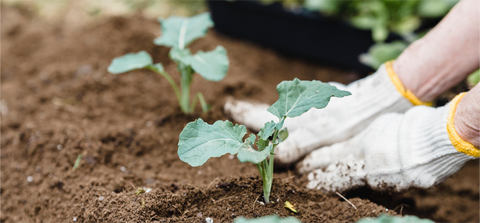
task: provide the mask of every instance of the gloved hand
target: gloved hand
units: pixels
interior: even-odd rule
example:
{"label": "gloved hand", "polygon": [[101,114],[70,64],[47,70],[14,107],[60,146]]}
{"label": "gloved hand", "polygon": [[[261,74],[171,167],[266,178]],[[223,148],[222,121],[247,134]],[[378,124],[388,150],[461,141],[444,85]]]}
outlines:
{"label": "gloved hand", "polygon": [[392,113],[383,115],[378,118],[367,128],[362,132],[349,140],[329,146],[313,152],[297,165],[298,170],[303,173],[310,172],[308,176],[309,183],[306,187],[330,191],[342,191],[357,186],[369,185],[373,188],[380,189],[392,188],[399,190],[414,186],[423,188],[427,188],[444,181],[461,168],[466,161],[480,157],[480,152],[473,145],[461,139],[456,132],[454,125],[454,118],[456,106],[464,94],[461,94],[444,107],[434,108],[423,106],[418,106],[411,109],[404,114]]}
{"label": "gloved hand", "polygon": [[[352,83],[346,86],[338,83],[330,83],[340,89],[349,91],[353,95],[342,98],[332,98],[327,107],[323,109],[312,109],[306,113],[299,117],[287,119],[284,126],[289,130],[289,137],[276,148],[276,163],[289,164],[297,161],[304,156],[315,149],[348,139],[358,133],[365,128],[376,118],[382,114],[393,112],[403,113],[415,105],[423,103],[404,88],[393,70],[392,66],[393,62],[388,62],[378,69],[376,73],[365,78]],[[266,104],[256,104],[243,101],[237,101],[229,100],[225,106],[225,111],[236,121],[243,124],[252,129],[258,131],[263,127],[264,123],[277,118],[266,110],[270,106]]]}

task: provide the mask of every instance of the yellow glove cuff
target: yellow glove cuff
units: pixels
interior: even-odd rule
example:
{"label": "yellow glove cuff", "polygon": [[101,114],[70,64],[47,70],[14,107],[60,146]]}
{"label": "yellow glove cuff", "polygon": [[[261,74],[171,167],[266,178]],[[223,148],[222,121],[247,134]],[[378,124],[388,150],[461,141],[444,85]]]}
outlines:
{"label": "yellow glove cuff", "polygon": [[470,143],[465,141],[460,137],[455,129],[454,122],[455,112],[458,104],[463,97],[466,93],[462,93],[458,95],[451,101],[447,121],[447,130],[449,138],[452,144],[456,149],[458,151],[463,153],[477,158],[480,157],[480,151],[476,148]]}
{"label": "yellow glove cuff", "polygon": [[423,102],[416,97],[413,93],[404,87],[402,83],[393,69],[393,60],[385,63],[386,69],[389,76],[392,82],[395,86],[399,93],[412,103],[414,105],[421,105],[430,106],[433,104],[430,102]]}

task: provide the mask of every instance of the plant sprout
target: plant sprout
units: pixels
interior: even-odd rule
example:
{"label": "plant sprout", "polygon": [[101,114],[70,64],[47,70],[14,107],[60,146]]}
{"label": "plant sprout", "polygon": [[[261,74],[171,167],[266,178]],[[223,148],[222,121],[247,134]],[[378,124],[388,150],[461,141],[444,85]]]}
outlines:
{"label": "plant sprout", "polygon": [[192,101],[190,101],[190,89],[194,72],[198,73],[206,80],[218,82],[224,78],[229,66],[229,62],[226,50],[221,46],[217,46],[214,50],[206,52],[200,50],[193,56],[187,46],[193,41],[206,35],[208,28],[212,27],[213,23],[209,13],[204,13],[188,18],[172,16],[167,19],[159,19],[162,27],[162,36],[155,39],[154,44],[163,46],[170,47],[169,57],[177,63],[177,68],[180,74],[180,87],[166,71],[161,63],[154,63],[151,56],[145,51],[141,51],[137,53],[130,53],[114,59],[108,68],[109,73],[118,74],[138,69],[145,69],[153,71],[163,76],[173,88],[182,111],[186,114],[193,113],[198,99],[204,113],[209,109],[209,108],[201,92],[196,93]]}
{"label": "plant sprout", "polygon": [[[284,122],[287,117],[298,117],[312,108],[320,109],[326,107],[331,97],[342,97],[350,95],[350,92],[340,90],[333,86],[319,81],[301,81],[296,78],[292,81],[283,81],[276,87],[280,98],[266,110],[275,115],[280,120],[277,122],[271,121],[264,124],[264,126],[257,135],[251,134],[243,142],[243,139],[247,131],[246,127],[238,124],[234,125],[229,121],[217,121],[212,125],[206,123],[201,119],[188,123],[179,136],[178,150],[178,154],[181,160],[193,166],[201,166],[210,158],[215,157],[219,157],[228,153],[233,155],[236,154],[240,162],[250,162],[256,164],[263,181],[264,202],[268,204],[272,185],[275,149],[277,145],[288,137],[288,133],[287,129],[283,127]],[[256,144],[257,150],[252,146]]]}

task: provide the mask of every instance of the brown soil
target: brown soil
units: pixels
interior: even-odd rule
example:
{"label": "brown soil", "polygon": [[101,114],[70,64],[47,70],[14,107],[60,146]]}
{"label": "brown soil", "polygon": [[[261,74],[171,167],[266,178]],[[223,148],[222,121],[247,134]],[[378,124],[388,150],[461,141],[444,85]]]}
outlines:
{"label": "brown soil", "polygon": [[[302,189],[299,178],[291,176],[290,171],[277,173],[272,195],[275,204],[260,205],[261,183],[253,165],[243,164],[226,156],[211,160],[201,167],[193,168],[179,160],[176,152],[179,133],[187,123],[199,117],[210,123],[218,119],[227,120],[222,108],[227,97],[246,98],[271,103],[277,99],[276,85],[284,79],[298,78],[347,83],[358,78],[355,74],[318,66],[283,56],[269,50],[228,38],[211,31],[207,37],[192,44],[192,50],[210,50],[221,44],[227,49],[231,64],[227,77],[219,83],[208,82],[195,75],[192,92],[201,91],[212,108],[207,114],[182,115],[173,92],[165,79],[149,71],[138,71],[115,76],[105,70],[113,58],[131,52],[146,50],[154,56],[154,61],[163,63],[167,71],[178,81],[175,64],[167,58],[169,49],[153,45],[152,40],[160,34],[158,22],[137,16],[130,18],[114,17],[101,24],[74,31],[66,31],[61,24],[48,25],[35,17],[29,10],[2,6],[1,13],[1,115],[1,205],[0,222],[67,222],[77,218],[78,222],[104,221],[113,222],[165,221],[169,222],[192,221],[199,222],[210,216],[217,222],[231,221],[235,216],[255,217],[277,213],[282,216],[295,215],[283,207],[284,200],[292,202],[300,213],[295,216],[306,222],[350,222],[366,216],[373,216],[399,205],[403,207],[388,213],[408,213],[441,221],[479,221],[479,174],[477,162],[472,162],[441,186],[427,190],[411,190],[403,194],[387,195],[360,189],[347,195],[358,211],[334,194],[323,194],[318,191]],[[153,189],[150,193],[135,195],[136,187],[148,187]],[[71,169],[80,153],[83,157],[77,170]]]}

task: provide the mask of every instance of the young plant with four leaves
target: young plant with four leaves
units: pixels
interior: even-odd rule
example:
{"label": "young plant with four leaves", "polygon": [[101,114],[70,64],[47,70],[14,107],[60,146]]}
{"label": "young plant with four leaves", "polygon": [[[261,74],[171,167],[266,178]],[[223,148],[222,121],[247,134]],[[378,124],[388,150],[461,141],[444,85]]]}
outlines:
{"label": "young plant with four leaves", "polygon": [[[234,125],[229,121],[217,121],[211,125],[205,122],[201,119],[188,123],[179,136],[178,150],[178,154],[181,160],[193,166],[201,166],[210,158],[215,157],[219,157],[228,153],[232,154],[236,154],[240,162],[250,162],[256,164],[263,181],[264,201],[268,203],[272,185],[275,149],[277,145],[288,137],[288,130],[282,127],[286,118],[299,116],[306,112],[312,108],[320,109],[326,107],[331,97],[342,97],[350,95],[350,92],[340,90],[330,84],[319,81],[301,81],[296,78],[292,81],[283,81],[276,87],[280,97],[274,104],[269,107],[267,111],[279,118],[278,122],[271,121],[264,124],[264,126],[257,135],[251,134],[243,142],[243,139],[247,131],[246,127],[238,124]],[[255,143],[257,148],[253,148]]]}
{"label": "young plant with four leaves", "polygon": [[224,78],[229,66],[229,62],[226,51],[222,46],[218,46],[213,50],[208,52],[200,51],[193,55],[187,47],[193,41],[206,35],[208,28],[212,27],[213,23],[209,13],[204,13],[188,18],[172,16],[167,19],[159,19],[162,29],[162,36],[155,39],[154,43],[158,45],[170,47],[169,57],[177,63],[177,68],[180,73],[180,88],[170,75],[166,71],[161,63],[153,63],[152,57],[145,51],[141,51],[137,53],[130,53],[114,59],[108,68],[109,73],[118,74],[138,69],[145,69],[153,71],[165,77],[173,89],[179,102],[181,110],[186,114],[193,113],[198,99],[204,113],[209,109],[209,108],[201,92],[196,93],[192,101],[190,101],[190,89],[194,72],[198,73],[206,80],[218,82]]}

